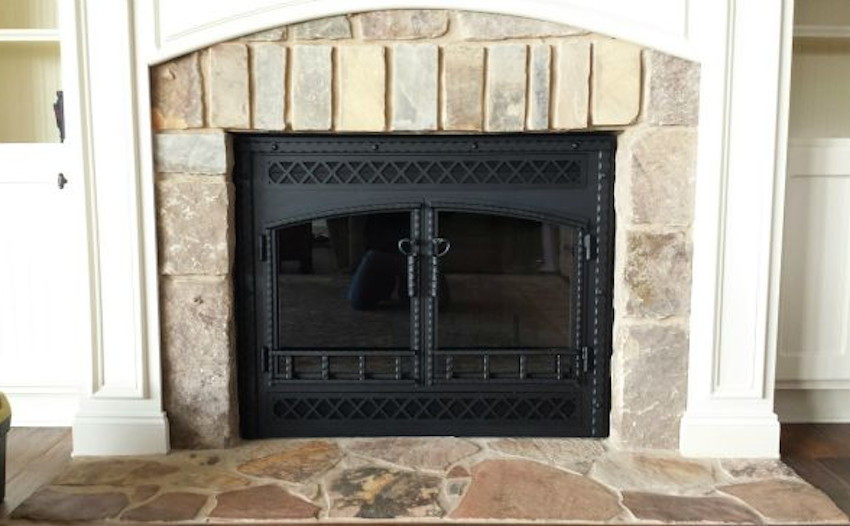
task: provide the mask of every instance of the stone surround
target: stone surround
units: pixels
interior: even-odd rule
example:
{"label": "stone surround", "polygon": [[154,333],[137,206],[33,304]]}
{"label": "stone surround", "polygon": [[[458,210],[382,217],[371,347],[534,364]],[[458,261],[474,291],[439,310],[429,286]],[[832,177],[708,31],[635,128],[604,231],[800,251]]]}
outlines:
{"label": "stone surround", "polygon": [[355,519],[397,519],[401,522],[516,521],[640,524],[702,523],[721,524],[848,524],[848,518],[823,494],[778,461],[749,461],[687,460],[670,453],[635,453],[609,449],[605,441],[593,439],[510,439],[386,438],[374,439],[253,441],[227,450],[182,451],[167,455],[121,458],[75,458],[52,483],[36,492],[11,514],[14,521],[61,521],[182,522],[201,523],[278,521],[349,522]]}
{"label": "stone surround", "polygon": [[398,10],[340,16],[264,31],[178,58],[152,69],[152,113],[155,129],[155,159],[161,288],[164,402],[175,447],[223,447],[238,440],[232,282],[234,250],[232,162],[228,134],[241,131],[300,132],[389,132],[412,133],[619,131],[615,192],[617,219],[615,259],[615,310],[611,442],[626,448],[677,449],[679,419],[685,407],[691,262],[691,226],[696,148],[698,65],[573,27],[498,15],[434,10]]}

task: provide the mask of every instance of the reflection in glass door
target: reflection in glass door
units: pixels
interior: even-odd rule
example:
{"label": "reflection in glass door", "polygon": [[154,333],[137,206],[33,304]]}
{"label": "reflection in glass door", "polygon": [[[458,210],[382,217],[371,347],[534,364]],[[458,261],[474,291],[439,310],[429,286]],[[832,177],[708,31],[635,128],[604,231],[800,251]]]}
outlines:
{"label": "reflection in glass door", "polygon": [[436,382],[479,381],[558,381],[569,375],[580,339],[576,307],[581,276],[581,262],[577,255],[580,230],[542,221],[482,213],[442,211],[437,214],[436,240],[432,243],[438,257],[438,286],[433,371]]}
{"label": "reflection in glass door", "polygon": [[274,237],[277,292],[276,355],[281,363],[281,380],[405,381],[414,379],[417,372],[415,350],[418,329],[411,327],[412,292],[408,285],[408,258],[399,251],[400,242],[409,243],[411,238],[412,216],[411,212],[387,212],[331,217],[287,226],[277,230]]}

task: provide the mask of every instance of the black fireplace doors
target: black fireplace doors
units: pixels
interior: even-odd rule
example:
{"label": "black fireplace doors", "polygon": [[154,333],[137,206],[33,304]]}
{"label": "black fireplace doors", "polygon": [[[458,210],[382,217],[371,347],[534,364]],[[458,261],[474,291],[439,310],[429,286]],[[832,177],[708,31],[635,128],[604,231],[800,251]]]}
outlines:
{"label": "black fireplace doors", "polygon": [[554,136],[236,136],[237,254],[236,276],[240,407],[243,436],[467,435],[606,436],[608,431],[613,219],[613,136],[567,134]]}

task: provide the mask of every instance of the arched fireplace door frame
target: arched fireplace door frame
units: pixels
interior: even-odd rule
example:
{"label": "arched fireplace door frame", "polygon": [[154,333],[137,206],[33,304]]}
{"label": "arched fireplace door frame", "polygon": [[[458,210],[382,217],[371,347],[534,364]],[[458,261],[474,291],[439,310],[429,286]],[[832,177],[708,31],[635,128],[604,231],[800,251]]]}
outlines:
{"label": "arched fireplace door frame", "polygon": [[[614,134],[587,134],[471,136],[337,135],[238,135],[234,136],[237,245],[236,279],[240,422],[243,437],[393,435],[562,436],[608,436],[610,403],[610,362],[612,338]],[[317,220],[380,214],[409,213],[409,234],[398,239],[409,306],[409,345],[382,349],[340,345],[313,348],[301,342],[293,347],[281,333],[281,256],[288,242],[278,234],[299,224],[308,227]],[[444,347],[437,341],[442,314],[443,287],[448,288],[440,259],[451,250],[464,251],[443,237],[440,219],[453,216],[498,218],[537,228],[569,242],[569,340],[559,344],[493,347],[491,341],[477,346],[473,335],[465,339],[473,345]],[[505,375],[494,372],[497,361],[514,364]],[[333,312],[319,312],[323,323],[334,323]],[[476,364],[462,375],[452,364]],[[529,364],[551,364],[535,371]],[[376,362],[389,367],[369,369]]]}

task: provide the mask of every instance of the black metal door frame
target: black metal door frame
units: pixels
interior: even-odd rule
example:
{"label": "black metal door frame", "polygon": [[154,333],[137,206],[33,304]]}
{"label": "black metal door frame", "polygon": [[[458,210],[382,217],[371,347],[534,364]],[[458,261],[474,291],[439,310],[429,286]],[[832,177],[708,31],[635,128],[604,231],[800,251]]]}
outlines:
{"label": "black metal door frame", "polygon": [[[417,137],[391,136],[236,136],[234,178],[237,189],[237,256],[236,273],[240,410],[243,437],[290,436],[455,434],[464,435],[607,436],[610,399],[611,300],[613,237],[613,136],[602,134],[566,134],[553,136]],[[434,374],[436,347],[438,261],[431,242],[437,235],[437,210],[493,212],[572,225],[581,231],[583,285],[577,293],[583,307],[575,348],[564,352],[564,381],[548,383],[441,382]],[[395,382],[287,382],[287,352],[279,350],[274,318],[278,291],[270,255],[276,253],[274,228],[330,215],[402,210],[411,212],[411,239],[418,241],[418,253],[408,258],[411,300],[411,342],[409,354],[413,359],[414,379]],[[348,180],[332,180],[307,160],[328,158],[383,163],[431,162],[431,179],[390,182],[348,176]],[[439,171],[432,169],[438,162],[450,164],[483,157],[509,159],[503,164],[520,163],[516,159],[540,159],[538,166],[523,164],[526,174],[513,165],[517,175],[497,175],[475,184],[438,180]],[[297,161],[317,171],[304,180],[279,180],[274,169]],[[580,174],[562,182],[544,166],[559,162],[558,166],[579,167]],[[460,159],[452,161],[407,161],[410,156],[420,159]],[[536,181],[546,174],[553,180]],[[294,176],[306,177],[303,169]],[[323,372],[328,359],[322,356]]]}

